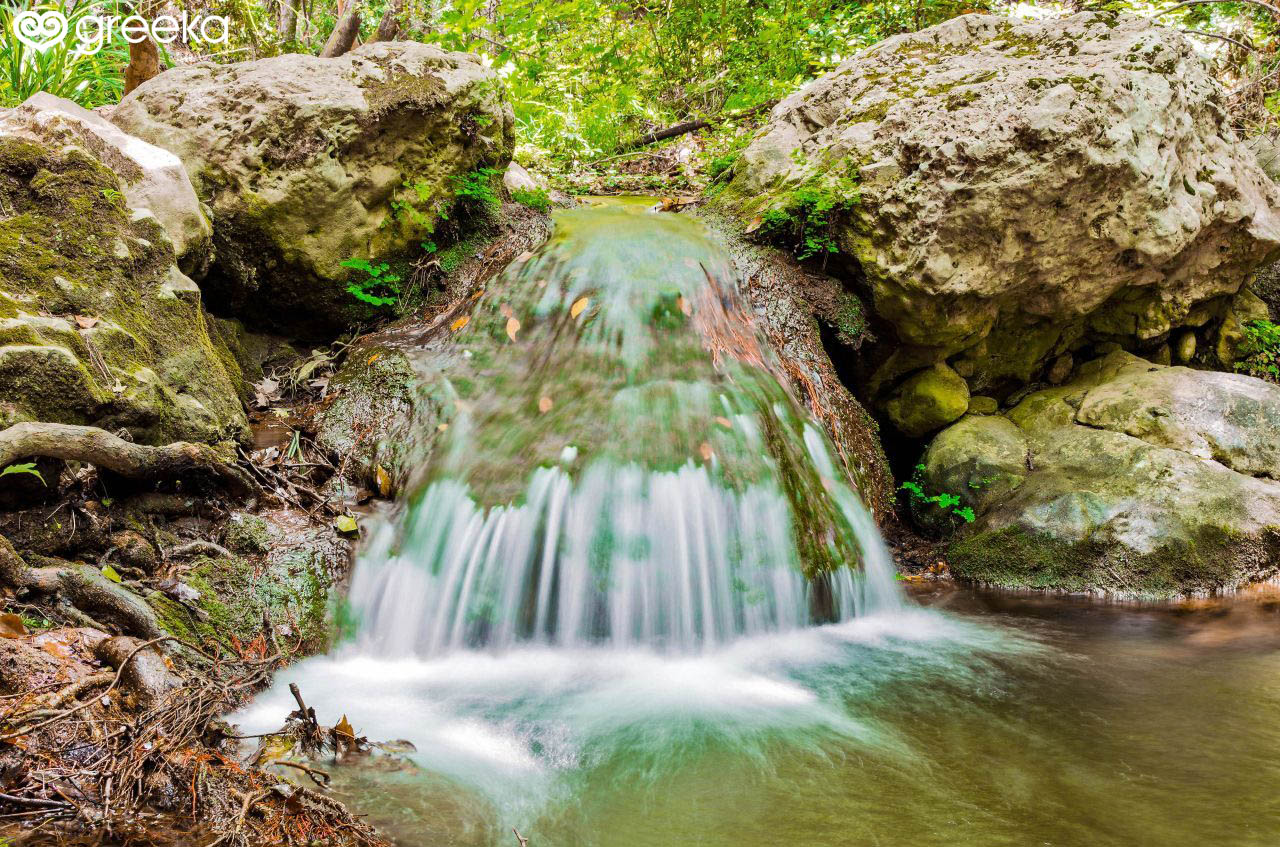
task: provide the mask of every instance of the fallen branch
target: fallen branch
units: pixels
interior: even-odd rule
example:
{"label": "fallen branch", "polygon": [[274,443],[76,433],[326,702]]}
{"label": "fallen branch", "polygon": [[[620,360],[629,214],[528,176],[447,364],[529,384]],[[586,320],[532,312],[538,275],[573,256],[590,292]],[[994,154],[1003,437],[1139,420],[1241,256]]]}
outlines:
{"label": "fallen branch", "polygon": [[625,151],[675,137],[726,122],[750,116],[771,108],[779,101],[768,100],[749,108],[724,114],[711,118],[687,121],[669,127],[644,134],[624,146]]}
{"label": "fallen branch", "polygon": [[149,480],[168,478],[193,470],[206,471],[236,495],[255,495],[259,488],[244,471],[227,461],[212,446],[179,441],[165,446],[147,446],[130,443],[100,428],[62,424],[25,422],[16,424],[0,431],[0,468],[29,457],[44,457],[88,463],[130,479]]}

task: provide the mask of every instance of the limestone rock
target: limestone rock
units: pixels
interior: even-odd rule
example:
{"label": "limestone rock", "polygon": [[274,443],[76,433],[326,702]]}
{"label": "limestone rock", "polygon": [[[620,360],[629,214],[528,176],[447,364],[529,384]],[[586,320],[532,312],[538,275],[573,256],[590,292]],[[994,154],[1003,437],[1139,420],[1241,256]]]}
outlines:
{"label": "limestone rock", "polygon": [[1073,382],[1030,395],[1004,417],[967,418],[937,436],[926,457],[926,481],[942,490],[961,490],[990,467],[1011,474],[1023,439],[1027,449],[1024,479],[1011,489],[965,492],[978,518],[949,549],[952,566],[957,575],[1009,586],[1111,591],[1142,596],[1215,592],[1280,573],[1280,453],[1276,447],[1280,416],[1280,387],[1246,376],[1155,365],[1120,351],[1081,366]]}
{"label": "limestone rock", "polygon": [[[75,117],[64,118],[51,108],[10,110],[0,121],[0,284],[0,427],[27,420],[96,425],[112,430],[127,428],[137,442],[158,443],[178,440],[215,441],[244,435],[248,426],[230,375],[236,367],[224,348],[210,340],[199,289],[175,265],[174,239],[150,208],[132,205],[181,192],[130,193],[130,189],[179,173],[161,168],[149,176],[111,144],[112,133],[91,131]],[[127,150],[143,144],[135,140],[118,142]],[[182,219],[171,208],[162,211],[171,221]]]}
{"label": "limestone rock", "polygon": [[872,292],[874,312],[893,329],[871,374],[870,390],[882,399],[915,370],[946,358],[963,357],[974,392],[1041,378],[1050,361],[1087,343],[1153,341],[1177,328],[1215,321],[1252,271],[1280,249],[1280,193],[1225,120],[1223,93],[1192,45],[1176,31],[1137,17],[1098,12],[1032,22],[969,14],[917,33],[898,35],[862,52],[775,106],[766,129],[744,150],[721,200],[746,223],[774,209],[805,215],[802,189],[835,204],[829,235]]}
{"label": "limestone rock", "polygon": [[371,42],[335,60],[295,54],[227,65],[205,63],[168,70],[136,89],[112,112],[113,123],[173,152],[185,163],[200,197],[213,209],[217,255],[204,290],[220,307],[252,322],[287,329],[321,332],[370,317],[375,308],[353,297],[345,288],[360,275],[341,263],[352,259],[397,265],[395,273],[408,280],[407,258],[421,253],[420,243],[443,239],[444,221],[457,186],[455,178],[486,168],[495,168],[495,181],[510,158],[514,120],[498,77],[472,56],[412,42]]}
{"label": "limestone rock", "polygon": [[0,112],[0,124],[6,132],[49,145],[56,139],[88,149],[116,174],[129,209],[149,211],[162,226],[172,244],[182,270],[189,274],[203,270],[211,249],[212,227],[198,200],[182,161],[174,154],[122,131],[104,118],[68,100],[41,91],[7,114]]}

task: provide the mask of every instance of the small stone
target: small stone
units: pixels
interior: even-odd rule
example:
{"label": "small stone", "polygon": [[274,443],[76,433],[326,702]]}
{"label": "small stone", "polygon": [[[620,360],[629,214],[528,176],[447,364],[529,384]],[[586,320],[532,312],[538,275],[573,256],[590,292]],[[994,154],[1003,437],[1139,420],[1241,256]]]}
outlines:
{"label": "small stone", "polygon": [[971,378],[974,374],[976,369],[974,361],[967,359],[960,359],[953,363],[952,367],[955,372],[966,379]]}
{"label": "small stone", "polygon": [[1194,332],[1190,331],[1186,331],[1179,336],[1176,345],[1176,357],[1179,362],[1183,363],[1187,363],[1191,361],[1195,355],[1197,344],[1197,338]]}
{"label": "small stone", "polygon": [[1167,343],[1152,351],[1148,358],[1152,363],[1167,366],[1171,364],[1172,360],[1171,348]]}
{"label": "small stone", "polygon": [[938,363],[931,368],[918,372],[903,383],[896,395],[885,405],[888,415],[896,427],[905,434],[912,437],[922,436],[958,419],[967,411],[969,403],[969,389],[964,379],[944,363]]}
{"label": "small stone", "polygon": [[1059,385],[1065,382],[1071,375],[1074,365],[1074,359],[1070,353],[1063,353],[1052,364],[1047,375],[1047,380],[1054,385]]}
{"label": "small stone", "polygon": [[987,396],[978,395],[970,398],[967,414],[984,415],[992,415],[997,413],[999,409],[999,403],[995,398]]}

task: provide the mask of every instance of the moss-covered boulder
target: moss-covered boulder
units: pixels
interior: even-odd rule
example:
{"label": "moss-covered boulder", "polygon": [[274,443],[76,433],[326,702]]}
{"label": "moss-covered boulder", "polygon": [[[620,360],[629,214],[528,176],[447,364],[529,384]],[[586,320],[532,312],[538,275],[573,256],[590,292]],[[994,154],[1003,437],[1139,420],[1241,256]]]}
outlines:
{"label": "moss-covered boulder", "polygon": [[355,297],[347,289],[370,275],[342,263],[359,259],[410,282],[407,260],[423,253],[422,244],[445,243],[442,223],[460,189],[482,204],[487,189],[498,190],[513,146],[513,117],[498,76],[472,56],[411,42],[380,42],[362,46],[337,60],[294,54],[229,65],[201,64],[168,70],[132,92],[111,115],[117,125],[180,156],[199,194],[214,211],[215,262],[204,287],[219,312],[230,311],[252,323],[290,330],[322,332],[370,318],[378,307]]}
{"label": "moss-covered boulder", "polygon": [[881,403],[914,373],[943,359],[953,363],[976,393],[1006,397],[1023,385],[1044,378],[1061,354],[1100,341],[1154,345],[1180,327],[1206,327],[1210,333],[1250,274],[1280,248],[1280,193],[1228,125],[1222,91],[1195,48],[1179,33],[1140,17],[1085,13],[1032,22],[969,14],[917,33],[900,35],[868,48],[782,102],[740,158],[719,201],[758,234],[846,263],[850,276],[869,290],[881,343],[864,357],[868,389]]}
{"label": "moss-covered boulder", "polygon": [[172,206],[162,212],[175,228],[171,233],[144,202],[159,202],[137,187],[149,179],[137,161],[163,162],[173,157],[135,138],[113,145],[119,130],[101,131],[74,111],[61,118],[48,104],[40,109],[20,108],[0,115],[0,428],[21,421],[49,421],[128,429],[138,442],[157,443],[179,439],[209,441],[242,436],[248,427],[232,380],[236,366],[224,347],[210,340],[200,290],[176,265],[175,243],[186,246],[188,256],[199,249],[196,236],[182,232],[181,218]]}
{"label": "moss-covered boulder", "polygon": [[1072,383],[1031,394],[1004,416],[967,417],[937,436],[926,455],[925,483],[935,492],[954,493],[975,510],[976,519],[949,548],[953,572],[967,578],[1006,586],[1108,591],[1143,597],[1221,591],[1280,572],[1280,387],[1246,376],[1155,365],[1121,351],[1082,366]]}
{"label": "moss-covered boulder", "polygon": [[958,419],[967,411],[970,399],[968,385],[962,377],[942,362],[919,372],[904,382],[885,406],[889,418],[900,431],[914,437],[922,436]]}

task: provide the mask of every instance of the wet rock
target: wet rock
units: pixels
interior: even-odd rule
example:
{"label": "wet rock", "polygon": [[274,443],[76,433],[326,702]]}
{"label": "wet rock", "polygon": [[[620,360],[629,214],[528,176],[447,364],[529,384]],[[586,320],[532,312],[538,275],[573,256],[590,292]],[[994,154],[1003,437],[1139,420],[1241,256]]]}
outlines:
{"label": "wet rock", "polygon": [[970,398],[967,410],[968,414],[977,415],[992,415],[997,413],[999,409],[999,403],[995,398],[981,395],[975,395]]}
{"label": "wet rock", "polygon": [[204,289],[228,309],[254,323],[296,331],[327,332],[370,318],[377,308],[352,296],[346,288],[360,274],[342,263],[353,259],[397,265],[397,274],[407,281],[406,258],[419,254],[451,207],[458,177],[489,167],[501,174],[513,147],[513,117],[497,75],[474,57],[412,42],[370,42],[335,60],[295,54],[227,65],[205,63],[170,69],[127,96],[111,115],[113,123],[180,156],[201,198],[213,209],[217,255]]}
{"label": "wet rock", "polygon": [[966,378],[975,393],[1034,380],[1055,357],[1097,340],[1123,341],[1129,348],[1176,330],[1222,321],[1226,303],[1280,247],[1280,193],[1226,123],[1223,91],[1184,36],[1139,17],[1092,12],[1031,22],[968,14],[916,33],[895,36],[862,52],[776,106],[764,131],[745,149],[719,202],[764,233],[821,205],[833,209],[834,222],[823,233],[871,290],[873,311],[888,325],[878,357],[867,366],[867,386],[881,401],[920,368],[959,354],[973,364]]}
{"label": "wet rock", "polygon": [[178,235],[172,236],[150,208],[134,204],[163,200],[141,188],[181,172],[162,168],[150,175],[111,144],[118,143],[145,161],[165,159],[168,154],[116,130],[84,129],[87,124],[49,108],[19,108],[0,117],[0,237],[0,428],[23,420],[93,425],[114,431],[126,428],[136,441],[153,444],[178,440],[211,441],[241,437],[248,428],[231,377],[236,365],[208,333],[200,290],[176,266],[175,238],[195,251],[194,235],[182,235],[173,207],[165,211]]}
{"label": "wet rock", "polygon": [[1252,377],[1156,365],[1120,351],[1080,367],[1073,382],[1029,395],[1005,416],[967,417],[935,438],[926,456],[926,479],[934,489],[956,492],[975,509],[977,519],[948,549],[954,574],[1006,586],[1110,591],[1143,597],[1227,590],[1280,573],[1280,388]]}

